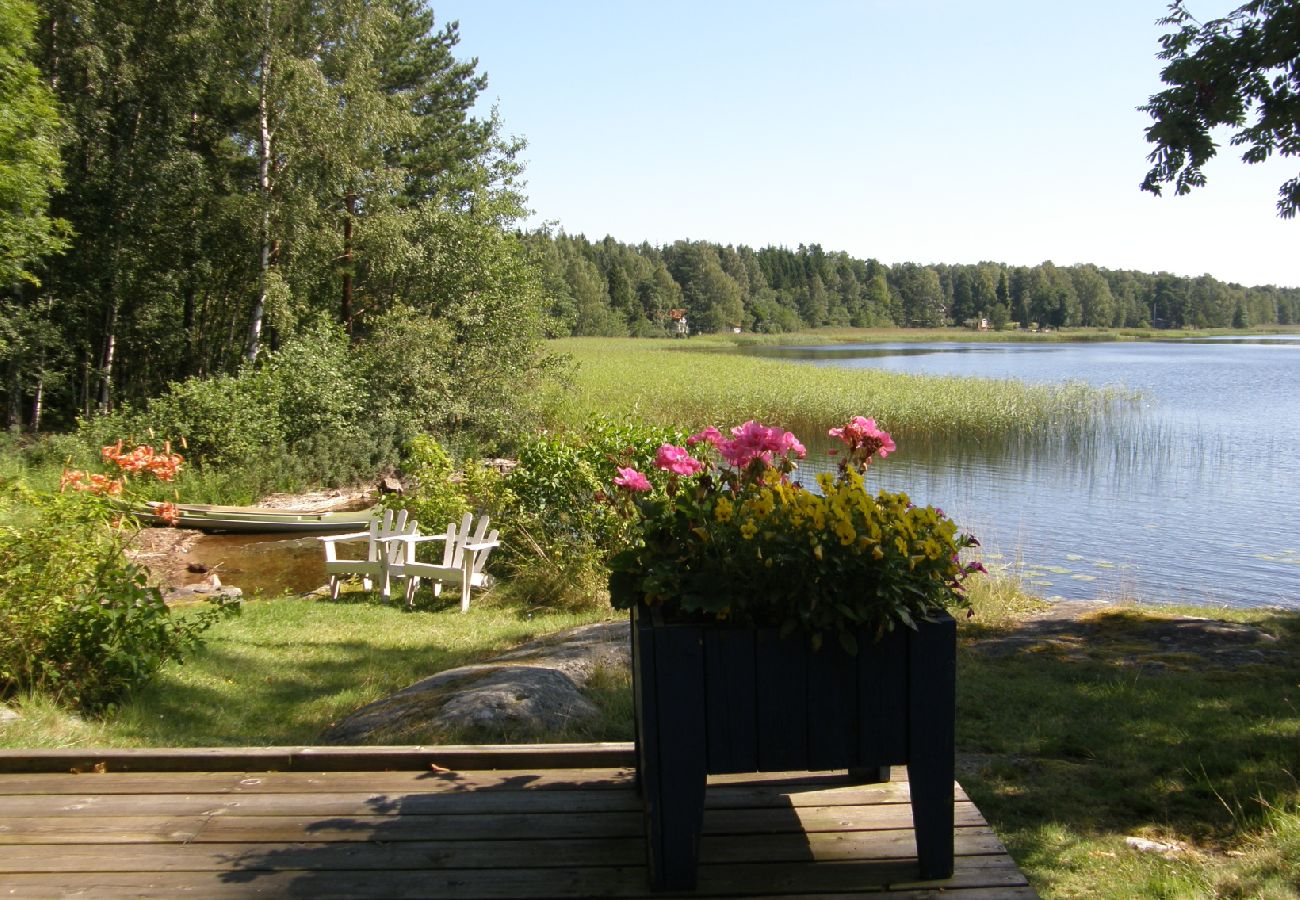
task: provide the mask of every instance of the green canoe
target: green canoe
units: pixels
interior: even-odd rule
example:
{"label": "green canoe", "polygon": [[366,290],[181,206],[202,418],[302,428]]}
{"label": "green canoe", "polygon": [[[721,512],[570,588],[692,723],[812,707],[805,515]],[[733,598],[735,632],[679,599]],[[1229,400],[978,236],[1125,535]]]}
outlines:
{"label": "green canoe", "polygon": [[[181,518],[175,527],[218,533],[340,533],[366,530],[373,514],[372,510],[317,512],[308,512],[250,507],[235,507],[189,504],[176,504]],[[168,525],[155,513],[159,503],[150,501],[144,508],[132,510],[133,515],[144,524],[159,526]]]}

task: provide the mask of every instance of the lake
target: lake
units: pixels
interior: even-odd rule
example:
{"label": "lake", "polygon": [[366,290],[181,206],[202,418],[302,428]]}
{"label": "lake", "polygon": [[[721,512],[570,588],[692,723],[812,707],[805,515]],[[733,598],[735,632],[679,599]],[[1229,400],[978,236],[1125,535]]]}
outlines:
{"label": "lake", "polygon": [[906,490],[916,503],[938,505],[983,543],[985,562],[1017,571],[1030,588],[1050,598],[1088,598],[1300,608],[1300,335],[1154,342],[1078,343],[905,343],[770,348],[755,352],[817,365],[880,368],[897,372],[1050,382],[1083,381],[1095,386],[1120,386],[1140,393],[1136,413],[1104,429],[1095,441],[1034,448],[959,446],[909,455],[907,446],[872,467],[868,483],[892,490]]}

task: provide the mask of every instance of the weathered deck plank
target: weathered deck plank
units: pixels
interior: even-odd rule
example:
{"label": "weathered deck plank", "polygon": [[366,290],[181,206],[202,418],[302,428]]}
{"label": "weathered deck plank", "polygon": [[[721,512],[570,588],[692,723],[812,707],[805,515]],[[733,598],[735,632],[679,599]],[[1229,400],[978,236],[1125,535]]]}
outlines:
{"label": "weathered deck plank", "polygon": [[[519,897],[647,897],[642,818],[631,772],[624,767],[592,768],[589,749],[570,757],[553,750],[536,758],[575,760],[585,768],[528,770],[514,754],[504,770],[441,770],[381,771],[367,762],[363,771],[217,771],[135,772],[131,766],[83,774],[62,772],[10,759],[10,774],[0,774],[0,882],[7,896],[256,896],[510,898]],[[709,780],[697,896],[925,896],[939,893],[968,900],[1036,896],[972,802],[958,790],[955,876],[941,882],[917,882],[908,786],[898,769],[892,783],[853,785],[841,773],[719,777]]]}

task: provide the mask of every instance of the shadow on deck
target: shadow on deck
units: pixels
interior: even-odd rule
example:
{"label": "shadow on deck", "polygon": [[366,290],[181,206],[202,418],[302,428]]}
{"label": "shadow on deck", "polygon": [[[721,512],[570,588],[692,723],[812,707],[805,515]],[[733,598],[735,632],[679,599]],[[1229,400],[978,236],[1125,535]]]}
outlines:
{"label": "shadow on deck", "polygon": [[837,773],[718,776],[709,778],[698,888],[692,893],[653,894],[647,889],[642,816],[634,785],[631,744],[484,747],[0,752],[0,881],[9,896],[252,896],[380,898],[653,897],[947,896],[973,899],[1036,896],[972,802],[957,788],[956,869],[951,880],[917,882],[908,785],[900,767],[890,783],[860,785]]}

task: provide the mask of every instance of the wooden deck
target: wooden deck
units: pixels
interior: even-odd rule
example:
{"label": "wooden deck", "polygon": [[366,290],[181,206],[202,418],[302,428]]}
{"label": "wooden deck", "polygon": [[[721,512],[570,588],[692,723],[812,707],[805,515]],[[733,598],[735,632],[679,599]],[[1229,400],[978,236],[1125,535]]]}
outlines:
{"label": "wooden deck", "polygon": [[[0,751],[0,896],[177,897],[517,898],[682,896],[651,894],[647,889],[640,807],[633,785],[630,744],[495,748],[390,748],[68,752]],[[897,769],[890,784],[853,785],[841,773],[710,777],[698,885],[698,897],[891,897],[1022,898],[1036,895],[971,801],[957,788],[955,877],[941,882],[917,882],[905,770]]]}

